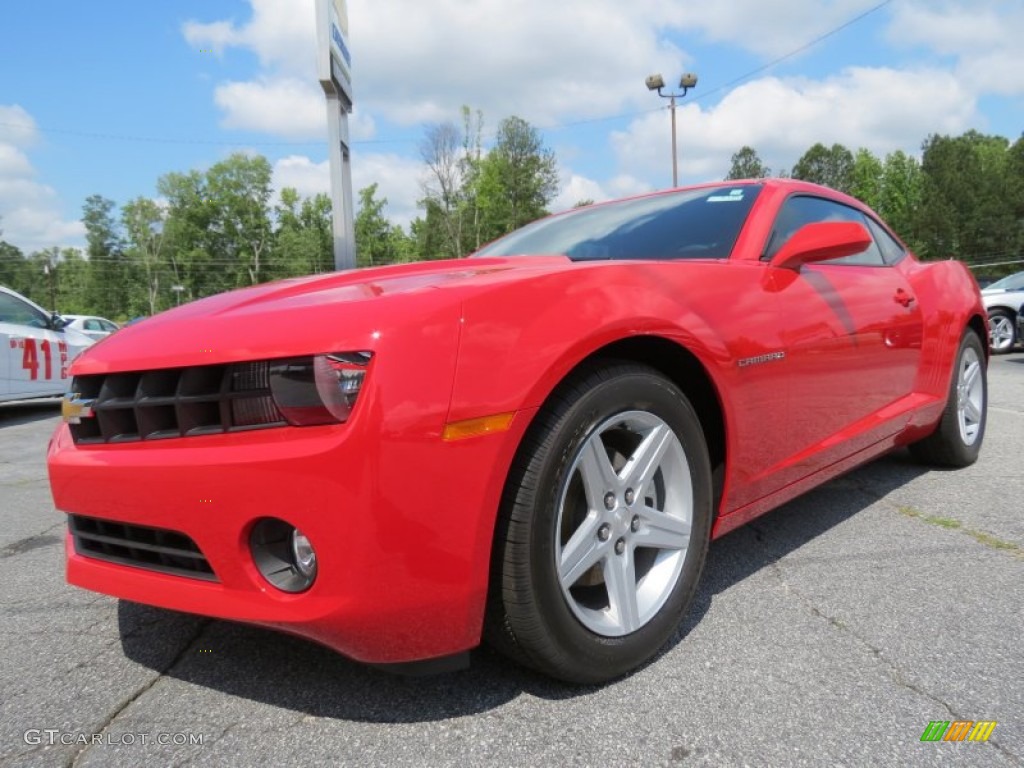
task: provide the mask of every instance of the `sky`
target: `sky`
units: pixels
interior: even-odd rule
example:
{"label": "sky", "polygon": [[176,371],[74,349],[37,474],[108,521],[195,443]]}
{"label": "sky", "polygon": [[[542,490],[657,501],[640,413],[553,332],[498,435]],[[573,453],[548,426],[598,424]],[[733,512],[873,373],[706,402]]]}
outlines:
{"label": "sky", "polygon": [[[667,102],[645,88],[645,76],[657,72],[672,86],[685,71],[698,74],[698,85],[677,103],[679,184],[724,178],[739,147],[752,145],[769,168],[788,171],[814,142],[867,148],[880,157],[897,149],[919,156],[922,142],[930,133],[957,135],[971,129],[1017,140],[1024,123],[1024,0],[717,0],[705,3],[657,0],[347,0],[355,108],[350,118],[353,189],[377,183],[390,219],[405,225],[418,215],[426,172],[419,152],[429,126],[459,117],[463,104],[483,112],[485,145],[502,119],[515,114],[534,125],[557,158],[561,184],[553,211],[585,199],[604,200],[671,186],[671,125]],[[122,204],[138,196],[157,197],[156,182],[166,172],[206,168],[235,151],[262,153],[273,165],[275,188],[296,187],[303,196],[329,191],[325,100],[316,76],[315,0],[103,0],[89,3],[55,0],[3,4],[4,45],[0,48],[0,238],[28,252],[47,247],[85,245],[81,214],[85,198],[96,193]]]}

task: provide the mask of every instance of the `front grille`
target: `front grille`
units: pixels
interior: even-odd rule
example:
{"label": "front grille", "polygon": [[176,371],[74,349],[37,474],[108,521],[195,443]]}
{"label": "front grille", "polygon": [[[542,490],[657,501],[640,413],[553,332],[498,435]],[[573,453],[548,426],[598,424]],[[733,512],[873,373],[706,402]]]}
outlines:
{"label": "front grille", "polygon": [[92,413],[69,425],[75,443],[111,443],[213,434],[284,425],[285,421],[272,398],[269,381],[269,366],[266,361],[202,366],[135,372],[77,376],[72,383],[72,390],[80,402],[88,403]]}
{"label": "front grille", "polygon": [[185,534],[165,529],[134,525],[77,515],[68,515],[68,523],[76,554],[83,556],[154,571],[209,581],[218,581],[210,565],[194,541]]}

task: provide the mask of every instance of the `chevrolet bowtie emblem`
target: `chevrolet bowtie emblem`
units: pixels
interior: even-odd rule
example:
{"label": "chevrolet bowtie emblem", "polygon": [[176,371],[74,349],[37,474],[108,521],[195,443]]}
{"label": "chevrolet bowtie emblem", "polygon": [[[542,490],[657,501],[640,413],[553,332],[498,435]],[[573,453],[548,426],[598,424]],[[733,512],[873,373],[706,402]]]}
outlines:
{"label": "chevrolet bowtie emblem", "polygon": [[80,393],[68,393],[64,395],[62,402],[62,417],[65,422],[71,424],[80,424],[82,418],[89,418],[93,416],[92,406],[94,399],[84,399]]}

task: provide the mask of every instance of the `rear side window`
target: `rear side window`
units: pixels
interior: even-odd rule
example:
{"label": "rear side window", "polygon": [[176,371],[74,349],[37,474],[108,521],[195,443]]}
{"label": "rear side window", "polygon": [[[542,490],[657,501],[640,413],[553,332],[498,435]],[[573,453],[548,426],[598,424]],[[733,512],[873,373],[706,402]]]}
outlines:
{"label": "rear side window", "polygon": [[891,236],[888,231],[877,222],[869,217],[867,217],[868,228],[880,248],[883,258],[886,264],[895,264],[907,254],[902,245]]}
{"label": "rear side window", "polygon": [[33,307],[15,297],[4,293],[0,293],[0,322],[10,323],[38,328],[48,328],[48,318]]}
{"label": "rear side window", "polygon": [[[862,224],[871,232],[868,217],[856,209],[824,198],[802,195],[796,195],[787,199],[778,213],[763,259],[771,259],[798,229],[807,224],[830,222],[854,222]],[[869,247],[860,253],[828,261],[821,263],[831,265],[856,265],[883,266],[885,262],[878,246],[873,241]]]}

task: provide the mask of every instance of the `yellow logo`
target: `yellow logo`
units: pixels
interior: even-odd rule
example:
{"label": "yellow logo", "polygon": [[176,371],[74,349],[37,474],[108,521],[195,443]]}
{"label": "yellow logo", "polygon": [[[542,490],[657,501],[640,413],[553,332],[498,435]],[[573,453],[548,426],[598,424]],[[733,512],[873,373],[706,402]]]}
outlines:
{"label": "yellow logo", "polygon": [[82,418],[89,418],[93,416],[92,405],[94,401],[91,399],[84,399],[80,393],[68,393],[64,395],[62,402],[62,417],[65,422],[71,424],[80,424]]}

